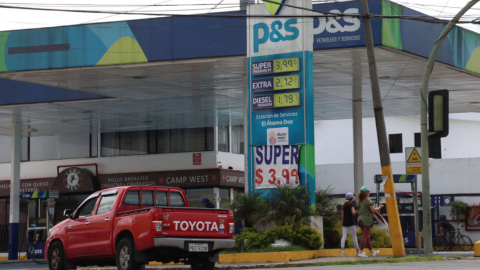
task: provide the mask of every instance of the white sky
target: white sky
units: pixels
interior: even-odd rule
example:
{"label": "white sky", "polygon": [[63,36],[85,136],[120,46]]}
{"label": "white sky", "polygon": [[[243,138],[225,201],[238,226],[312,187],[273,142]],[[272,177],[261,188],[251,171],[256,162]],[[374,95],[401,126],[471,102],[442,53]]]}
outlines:
{"label": "white sky", "polygon": [[[96,10],[137,13],[138,12],[144,12],[162,14],[166,13],[170,14],[201,13],[227,11],[238,9],[239,0],[137,0],[135,1],[127,0],[9,0],[0,0],[0,5],[31,7],[38,8],[72,9],[83,10]],[[49,27],[97,22],[117,21],[146,18],[152,18],[152,16],[132,15],[93,14],[81,13],[40,11],[9,9],[0,7],[0,31]],[[434,17],[438,17],[444,19],[450,19],[470,0],[393,0],[398,3]],[[464,16],[464,20],[471,20],[480,17],[480,5],[479,3]],[[461,26],[480,33],[480,25],[462,24]],[[313,0],[314,3],[323,2],[341,2],[344,0]]]}

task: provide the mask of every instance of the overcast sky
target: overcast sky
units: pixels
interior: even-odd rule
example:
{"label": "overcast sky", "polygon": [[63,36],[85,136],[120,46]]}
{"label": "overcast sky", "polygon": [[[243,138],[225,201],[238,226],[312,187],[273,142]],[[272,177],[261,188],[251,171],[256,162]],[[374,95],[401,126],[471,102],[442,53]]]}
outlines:
{"label": "overcast sky", "polygon": [[[11,6],[19,6],[33,8],[47,8],[75,10],[85,10],[127,12],[133,13],[138,12],[164,14],[202,13],[238,10],[239,0],[137,0],[135,1],[127,0],[10,0],[0,0],[0,5]],[[97,14],[62,12],[42,11],[27,10],[4,8],[0,7],[0,31],[37,28],[77,24],[99,22],[128,20],[146,18],[151,18],[153,16]],[[400,1],[393,1],[429,15],[445,19],[451,19],[469,0],[402,0]],[[464,16],[464,20],[471,20],[480,17],[480,4],[478,4]],[[480,26],[476,25],[464,25],[462,26],[474,31],[480,33]],[[319,2],[325,2],[330,0],[313,0],[314,3]],[[334,2],[340,2],[343,0],[337,0]]]}

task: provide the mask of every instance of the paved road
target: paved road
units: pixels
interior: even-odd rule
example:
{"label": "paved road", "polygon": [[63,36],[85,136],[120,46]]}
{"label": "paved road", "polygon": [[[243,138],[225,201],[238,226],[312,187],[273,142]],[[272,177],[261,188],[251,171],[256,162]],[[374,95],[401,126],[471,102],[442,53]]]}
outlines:
{"label": "paved road", "polygon": [[[368,270],[376,269],[383,270],[388,267],[388,270],[420,269],[425,270],[431,269],[440,270],[444,269],[447,270],[459,269],[460,270],[479,269],[479,260],[471,260],[465,259],[463,260],[442,261],[428,262],[398,263],[388,264],[379,264],[357,265],[329,266],[302,267],[282,268],[267,268],[270,270],[317,270],[325,269]],[[45,264],[16,264],[14,265],[0,265],[0,269],[3,270],[9,269],[16,270],[48,270],[48,266]],[[160,269],[160,268],[153,266],[148,266],[146,270]],[[92,268],[79,267],[78,270],[87,270]],[[113,267],[106,267],[105,269],[111,270]],[[183,268],[187,270],[191,268]],[[257,268],[261,270],[265,268]]]}

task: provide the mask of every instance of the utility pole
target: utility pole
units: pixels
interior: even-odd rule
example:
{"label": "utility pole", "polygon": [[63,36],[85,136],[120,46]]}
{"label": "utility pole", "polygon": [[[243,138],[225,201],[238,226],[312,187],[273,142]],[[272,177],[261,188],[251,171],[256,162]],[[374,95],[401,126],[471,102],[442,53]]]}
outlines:
{"label": "utility pole", "polygon": [[388,147],[386,130],[379,84],[374,52],[374,47],[370,20],[369,15],[368,0],[361,0],[361,6],[362,10],[366,44],[372,92],[374,111],[376,123],[377,135],[382,171],[382,178],[387,178],[385,182],[384,190],[389,221],[390,233],[393,251],[393,255],[397,257],[406,257],[405,251],[404,242],[401,230],[398,210],[393,179],[392,170]]}
{"label": "utility pole", "polygon": [[353,74],[352,87],[352,95],[353,141],[354,165],[354,193],[356,194],[364,184],[363,171],[363,139],[362,116],[362,79],[361,56],[359,51],[352,50],[353,64],[354,70]]}
{"label": "utility pole", "polygon": [[422,194],[423,216],[423,222],[422,235],[424,239],[424,253],[431,256],[433,251],[432,242],[431,206],[430,195],[429,168],[428,130],[427,129],[427,108],[428,88],[430,76],[432,72],[436,57],[447,35],[464,14],[473,6],[480,1],[480,0],[472,0],[462,9],[458,13],[448,24],[443,31],[434,46],[428,60],[424,75],[421,91],[421,135],[422,179]]}

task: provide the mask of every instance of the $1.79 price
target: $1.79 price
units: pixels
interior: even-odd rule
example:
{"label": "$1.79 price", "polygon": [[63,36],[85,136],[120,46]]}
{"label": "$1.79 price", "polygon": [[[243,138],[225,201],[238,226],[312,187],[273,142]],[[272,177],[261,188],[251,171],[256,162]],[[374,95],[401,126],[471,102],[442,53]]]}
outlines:
{"label": "$1.79 price", "polygon": [[277,171],[275,169],[271,169],[266,172],[265,172],[260,168],[255,171],[255,181],[257,185],[261,185],[264,181],[268,181],[268,183],[273,185],[274,184],[280,185],[281,183],[298,185],[299,183],[298,170],[296,169],[290,169],[292,170],[285,169],[281,170],[281,176],[277,175]]}

